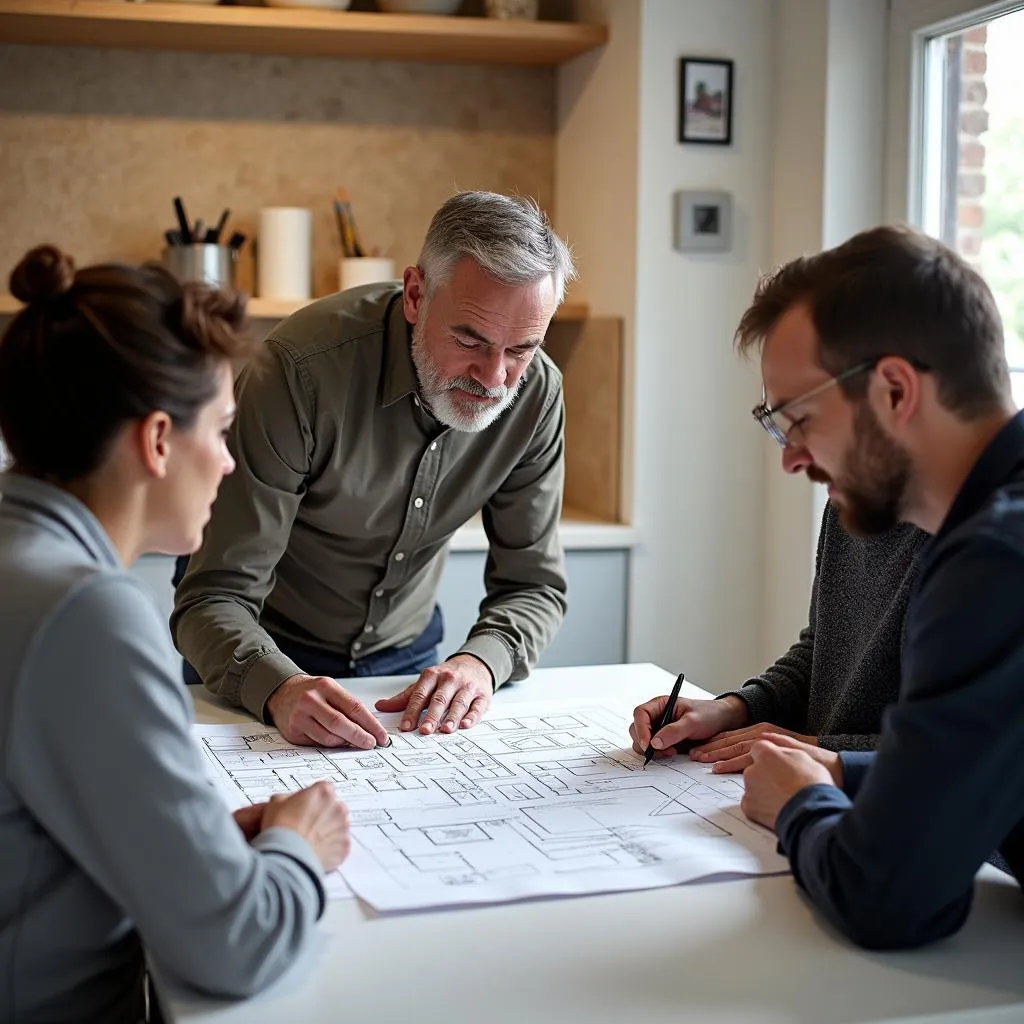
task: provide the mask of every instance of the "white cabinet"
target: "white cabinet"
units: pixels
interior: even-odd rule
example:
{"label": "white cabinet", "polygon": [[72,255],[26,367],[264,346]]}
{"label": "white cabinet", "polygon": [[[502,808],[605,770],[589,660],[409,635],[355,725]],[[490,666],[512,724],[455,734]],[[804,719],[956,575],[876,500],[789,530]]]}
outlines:
{"label": "white cabinet", "polygon": [[[624,549],[568,550],[566,554],[569,609],[561,630],[540,660],[540,667],[623,663],[626,659],[626,622],[629,550]],[[453,551],[450,555],[442,579],[438,598],[445,621],[445,638],[441,650],[446,653],[459,645],[476,619],[478,606],[484,594],[483,571],[486,554],[482,551]],[[173,603],[172,575],[175,560],[168,556],[149,555],[140,559],[131,570],[152,588],[163,616],[169,618]]]}
{"label": "white cabinet", "polygon": [[[624,663],[626,659],[626,640],[628,563],[629,551],[625,549],[566,550],[566,571],[568,582],[568,611],[562,627],[539,661],[538,667],[558,667]],[[445,621],[445,638],[441,651],[448,653],[460,644],[477,618],[478,607],[484,596],[483,574],[486,553],[481,551],[457,551],[451,553],[441,583],[438,598]]]}

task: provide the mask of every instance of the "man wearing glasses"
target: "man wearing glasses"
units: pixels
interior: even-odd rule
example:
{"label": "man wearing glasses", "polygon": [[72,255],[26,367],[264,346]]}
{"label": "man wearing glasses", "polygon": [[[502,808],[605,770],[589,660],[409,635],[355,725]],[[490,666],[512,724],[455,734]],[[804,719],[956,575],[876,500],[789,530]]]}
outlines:
{"label": "man wearing glasses", "polygon": [[[883,711],[899,697],[900,659],[907,602],[916,575],[918,554],[928,536],[913,525],[901,523],[870,537],[852,536],[844,525],[850,511],[828,501],[820,529],[808,625],[787,652],[761,674],[715,700],[677,700],[674,721],[658,734],[657,756],[669,756],[688,748],[690,759],[712,764],[716,773],[741,772],[751,764],[751,746],[763,735],[782,733],[829,750],[872,750],[877,746]],[[755,417],[784,449],[783,459],[790,472],[805,470],[811,479],[827,484],[800,438],[801,425],[827,390],[870,369],[864,362],[772,408],[764,403],[754,410]],[[644,752],[668,698],[660,695],[636,708],[630,732],[635,750]],[[863,524],[853,521],[853,533],[864,534]]]}
{"label": "man wearing glasses", "polygon": [[1021,710],[1024,651],[1024,416],[1013,407],[999,315],[986,284],[965,262],[939,243],[906,230],[879,227],[821,255],[793,261],[762,282],[736,333],[740,351],[760,350],[766,403],[754,412],[759,422],[783,443],[782,467],[828,484],[830,498],[851,528],[873,534],[907,521],[934,535],[923,555],[907,613],[900,699],[885,716],[878,752],[836,754],[783,735],[765,737],[752,745],[743,808],[752,819],[775,829],[797,880],[828,919],[857,942],[874,948],[907,948],[956,932],[969,913],[974,873],[997,848],[1018,880],[1024,879],[1024,720]]}

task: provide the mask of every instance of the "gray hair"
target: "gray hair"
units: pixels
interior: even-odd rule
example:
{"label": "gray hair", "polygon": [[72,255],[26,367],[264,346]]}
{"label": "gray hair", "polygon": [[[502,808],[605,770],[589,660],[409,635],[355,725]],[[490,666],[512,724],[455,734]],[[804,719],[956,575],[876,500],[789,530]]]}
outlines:
{"label": "gray hair", "polygon": [[464,257],[472,258],[486,272],[498,280],[511,285],[531,283],[552,277],[557,304],[562,302],[567,281],[577,278],[569,246],[555,234],[546,216],[533,199],[479,191],[467,191],[455,194],[439,208],[432,219],[419,258],[419,265],[425,279],[428,295],[448,279],[455,264]]}

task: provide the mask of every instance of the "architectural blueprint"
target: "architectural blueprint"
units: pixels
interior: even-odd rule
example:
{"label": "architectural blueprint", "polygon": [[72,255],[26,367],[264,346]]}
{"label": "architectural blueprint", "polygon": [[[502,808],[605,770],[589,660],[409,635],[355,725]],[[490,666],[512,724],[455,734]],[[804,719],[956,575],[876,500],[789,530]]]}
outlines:
{"label": "architectural blueprint", "polygon": [[379,911],[409,910],[442,905],[650,888],[717,876],[769,874],[788,870],[773,834],[747,821],[740,810],[741,776],[714,776],[707,767],[682,758],[655,761],[644,771],[642,759],[624,744],[629,720],[622,711],[596,701],[583,703],[507,704],[472,729],[445,736],[392,732],[392,746],[368,751],[292,747],[270,726],[196,726],[196,734],[212,780],[233,807],[328,778],[350,809],[354,848],[341,870],[351,890]]}

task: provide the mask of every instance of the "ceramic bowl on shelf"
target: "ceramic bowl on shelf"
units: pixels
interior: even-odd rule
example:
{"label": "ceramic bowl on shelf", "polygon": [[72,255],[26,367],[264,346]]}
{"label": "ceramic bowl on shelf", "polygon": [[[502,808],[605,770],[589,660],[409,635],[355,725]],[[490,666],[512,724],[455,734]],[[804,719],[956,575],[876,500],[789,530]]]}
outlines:
{"label": "ceramic bowl on shelf", "polygon": [[401,13],[447,15],[455,14],[461,4],[462,0],[376,0],[378,8],[382,11],[388,13]]}
{"label": "ceramic bowl on shelf", "polygon": [[269,6],[295,8],[314,8],[340,10],[345,10],[350,6],[351,0],[264,0],[265,4]]}

